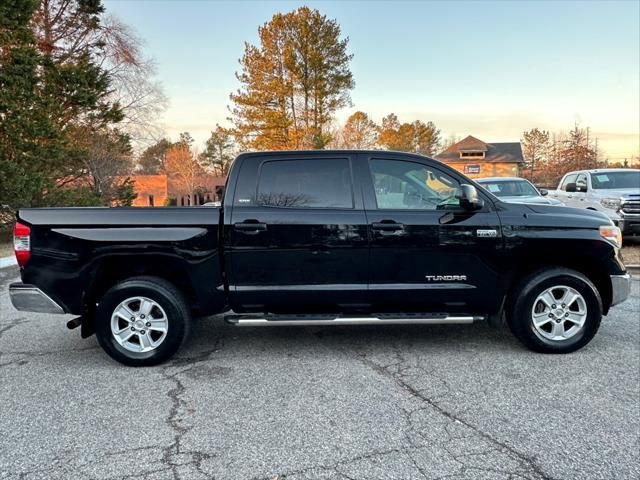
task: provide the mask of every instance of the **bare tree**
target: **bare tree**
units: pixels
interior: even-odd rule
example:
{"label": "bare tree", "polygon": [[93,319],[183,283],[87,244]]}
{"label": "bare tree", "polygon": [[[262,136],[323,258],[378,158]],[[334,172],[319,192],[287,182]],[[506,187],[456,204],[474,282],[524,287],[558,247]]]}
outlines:
{"label": "bare tree", "polygon": [[461,139],[458,135],[454,134],[450,134],[442,143],[442,149],[443,151],[454,145],[459,142],[460,142]]}
{"label": "bare tree", "polygon": [[168,104],[159,81],[155,81],[155,67],[152,60],[145,56],[143,50],[143,42],[133,29],[114,16],[104,12],[104,7],[98,2],[92,2],[89,7],[83,0],[42,0],[32,19],[33,29],[37,39],[39,49],[57,63],[62,64],[75,62],[84,55],[88,54],[108,75],[112,89],[108,101],[118,104],[124,116],[119,128],[130,137],[134,147],[141,148],[155,142],[160,138],[161,130],[158,120]]}
{"label": "bare tree", "polygon": [[549,149],[549,141],[550,137],[548,131],[542,130],[534,128],[529,131],[524,132],[522,140],[525,160],[525,167],[529,172],[529,180],[536,183],[540,180],[536,176],[536,167],[540,169],[548,161]]}
{"label": "bare tree", "polygon": [[85,171],[77,178],[84,178],[95,196],[108,203],[112,200],[121,200],[126,204],[128,200],[133,200],[133,198],[121,198],[123,194],[123,187],[127,187],[129,181],[128,176],[133,170],[132,152],[127,137],[116,131],[92,131],[88,129],[80,129],[73,134],[76,138],[76,144],[84,151],[81,156]]}
{"label": "bare tree", "polygon": [[370,119],[366,113],[358,111],[349,117],[341,131],[341,147],[349,149],[370,149],[375,148],[378,140],[378,126]]}
{"label": "bare tree", "polygon": [[199,177],[204,173],[202,168],[197,159],[198,155],[192,151],[186,143],[179,142],[175,144],[167,150],[165,158],[165,167],[168,175],[172,177],[178,183],[179,187],[189,198],[190,204],[194,205],[194,195],[198,186]]}
{"label": "bare tree", "polygon": [[156,71],[154,62],[143,54],[142,50],[143,42],[130,26],[126,25],[113,15],[104,15],[102,19],[102,38],[105,45],[102,66],[109,74],[113,89],[111,101],[118,103],[124,115],[124,119],[120,124],[120,128],[129,135],[135,148],[147,146],[157,141],[162,137],[163,130],[158,120],[168,105],[168,101],[159,82],[154,79]]}

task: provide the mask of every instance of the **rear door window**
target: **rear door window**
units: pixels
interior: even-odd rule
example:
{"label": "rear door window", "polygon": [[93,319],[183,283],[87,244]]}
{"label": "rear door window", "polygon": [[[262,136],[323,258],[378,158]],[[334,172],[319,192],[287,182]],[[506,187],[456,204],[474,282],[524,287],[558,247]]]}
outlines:
{"label": "rear door window", "polygon": [[354,208],[352,178],[351,174],[350,161],[344,158],[336,159],[282,160],[264,162],[261,167],[259,177],[256,198],[257,204],[261,206],[287,208],[334,208],[349,209]]}

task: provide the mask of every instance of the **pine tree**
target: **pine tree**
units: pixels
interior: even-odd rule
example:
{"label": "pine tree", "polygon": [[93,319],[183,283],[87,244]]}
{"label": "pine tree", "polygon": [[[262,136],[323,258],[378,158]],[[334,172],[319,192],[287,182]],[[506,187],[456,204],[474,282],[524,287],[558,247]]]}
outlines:
{"label": "pine tree", "polygon": [[355,86],[349,66],[352,55],[347,53],[348,38],[340,39],[340,28],[336,21],[321,15],[319,11],[302,7],[292,12],[274,15],[272,19],[259,28],[260,45],[245,44],[245,52],[240,61],[243,70],[236,75],[243,87],[230,97],[234,104],[232,115],[236,135],[245,148],[272,150],[322,148],[331,140],[327,127],[337,109],[350,105],[349,91]]}
{"label": "pine tree", "polygon": [[[40,34],[34,11],[48,1],[12,0],[0,3],[0,203],[9,204],[13,207],[79,204],[111,204],[125,188],[90,188],[91,180],[101,175],[102,167],[98,168],[100,156],[93,147],[107,136],[117,144],[128,143],[128,137],[113,128],[123,117],[119,105],[110,101],[110,76],[94,61],[93,50],[101,48],[99,44],[83,49],[70,49],[68,54],[62,55],[51,46],[61,42],[51,29],[37,40],[33,30]],[[71,0],[65,4],[76,4],[83,14],[68,22],[62,31],[66,34],[75,34],[82,38],[94,28],[102,8],[100,0]]]}
{"label": "pine tree", "polygon": [[147,175],[156,175],[162,173],[165,167],[165,159],[167,150],[172,146],[171,142],[164,137],[154,144],[146,148],[140,155],[138,159],[138,169],[139,173]]}
{"label": "pine tree", "polygon": [[35,0],[14,0],[0,3],[0,205],[8,205],[13,208],[37,204],[44,190],[53,186],[49,171],[60,163],[64,149],[61,132],[57,131],[51,121],[47,111],[47,103],[42,94],[41,79],[38,72],[42,67],[42,59],[36,47],[35,39],[29,25],[31,16],[37,5]]}
{"label": "pine tree", "polygon": [[206,145],[203,156],[207,164],[212,167],[217,175],[222,176],[226,176],[235,155],[235,145],[232,131],[217,124],[216,127],[211,133],[210,138],[206,141]]}

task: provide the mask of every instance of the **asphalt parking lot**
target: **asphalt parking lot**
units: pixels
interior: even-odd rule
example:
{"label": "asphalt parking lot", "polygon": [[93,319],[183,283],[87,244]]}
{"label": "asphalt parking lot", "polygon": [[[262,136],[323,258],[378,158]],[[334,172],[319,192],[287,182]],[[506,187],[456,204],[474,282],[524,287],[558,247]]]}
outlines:
{"label": "asphalt parking lot", "polygon": [[7,284],[17,278],[17,269],[0,269],[0,478],[297,479],[410,479],[435,478],[503,479],[640,478],[640,280],[634,279],[632,299],[612,310],[592,343],[577,353],[561,356],[538,355],[522,348],[507,331],[494,332],[484,325],[416,327],[242,328],[226,326],[217,318],[199,320],[190,341],[173,361],[156,368],[130,369],[115,363],[101,351],[94,337],[83,341],[78,331],[67,331],[64,318],[13,311],[8,298]]}

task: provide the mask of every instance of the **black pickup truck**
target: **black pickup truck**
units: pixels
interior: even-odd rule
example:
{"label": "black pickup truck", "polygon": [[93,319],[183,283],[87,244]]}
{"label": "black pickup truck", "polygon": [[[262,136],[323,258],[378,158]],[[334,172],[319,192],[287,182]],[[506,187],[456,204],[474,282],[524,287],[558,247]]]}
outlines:
{"label": "black pickup truck", "polygon": [[80,328],[83,338],[96,333],[100,344],[110,356],[123,363],[136,366],[158,364],[174,354],[186,338],[192,317],[227,312],[226,320],[237,325],[266,326],[381,324],[456,324],[486,321],[495,327],[505,319],[515,336],[534,351],[564,353],[579,349],[592,339],[611,306],[626,300],[631,282],[621,259],[619,229],[602,213],[554,206],[504,203],[452,168],[424,156],[386,151],[308,151],[241,154],[232,165],[222,207],[21,209],[17,214],[15,245],[23,282],[10,285],[11,302],[18,310],[79,315],[67,325]]}

